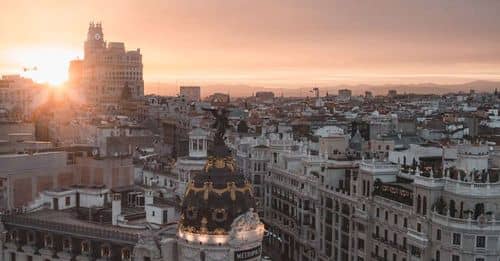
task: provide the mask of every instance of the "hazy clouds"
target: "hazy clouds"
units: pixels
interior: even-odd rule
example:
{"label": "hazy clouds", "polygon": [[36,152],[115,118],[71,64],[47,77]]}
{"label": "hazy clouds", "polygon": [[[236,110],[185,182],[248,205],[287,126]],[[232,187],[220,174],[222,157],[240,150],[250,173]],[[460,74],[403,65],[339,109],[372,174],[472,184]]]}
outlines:
{"label": "hazy clouds", "polygon": [[[14,46],[56,45],[81,52],[89,20],[103,21],[105,40],[126,42],[127,48],[141,48],[144,58],[146,80],[159,81],[181,81],[244,82],[305,84],[328,79],[334,82],[342,82],[343,77],[355,81],[370,81],[370,77],[398,75],[425,80],[440,78],[497,78],[500,67],[500,1],[426,1],[325,1],[229,1],[215,0],[193,1],[188,0],[168,1],[72,1],[4,1],[2,3],[3,14],[0,18],[0,50],[7,50]],[[6,67],[9,61],[2,61],[0,66]]]}

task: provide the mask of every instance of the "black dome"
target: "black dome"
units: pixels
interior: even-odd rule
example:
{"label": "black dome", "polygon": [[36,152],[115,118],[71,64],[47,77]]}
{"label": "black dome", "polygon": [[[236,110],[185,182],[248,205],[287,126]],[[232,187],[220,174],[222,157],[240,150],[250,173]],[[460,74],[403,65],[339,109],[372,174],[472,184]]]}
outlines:
{"label": "black dome", "polygon": [[210,152],[205,166],[201,173],[196,174],[188,185],[185,194],[181,207],[181,212],[180,229],[186,231],[195,233],[224,234],[228,233],[231,229],[232,222],[239,216],[255,208],[255,201],[251,184],[241,175],[236,172],[235,167],[235,163],[227,146],[222,142],[214,145],[214,149]]}

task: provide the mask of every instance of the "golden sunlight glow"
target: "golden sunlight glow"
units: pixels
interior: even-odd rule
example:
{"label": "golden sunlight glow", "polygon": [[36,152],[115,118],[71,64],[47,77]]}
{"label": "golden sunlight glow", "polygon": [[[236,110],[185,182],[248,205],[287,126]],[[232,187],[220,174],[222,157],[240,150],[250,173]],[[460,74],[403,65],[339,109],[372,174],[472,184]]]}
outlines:
{"label": "golden sunlight glow", "polygon": [[39,83],[47,83],[54,86],[63,84],[68,79],[68,67],[70,61],[77,58],[81,52],[67,48],[55,47],[22,47],[8,50],[6,52],[7,59],[13,64],[18,65],[20,74],[24,77],[30,78]]}

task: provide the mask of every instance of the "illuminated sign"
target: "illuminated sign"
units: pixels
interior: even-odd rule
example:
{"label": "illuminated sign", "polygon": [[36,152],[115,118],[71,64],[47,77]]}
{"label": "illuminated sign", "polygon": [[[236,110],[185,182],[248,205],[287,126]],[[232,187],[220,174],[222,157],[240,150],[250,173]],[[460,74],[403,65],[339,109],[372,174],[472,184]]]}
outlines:
{"label": "illuminated sign", "polygon": [[254,248],[240,251],[235,252],[235,257],[234,259],[235,261],[252,259],[261,255],[261,246],[259,246]]}

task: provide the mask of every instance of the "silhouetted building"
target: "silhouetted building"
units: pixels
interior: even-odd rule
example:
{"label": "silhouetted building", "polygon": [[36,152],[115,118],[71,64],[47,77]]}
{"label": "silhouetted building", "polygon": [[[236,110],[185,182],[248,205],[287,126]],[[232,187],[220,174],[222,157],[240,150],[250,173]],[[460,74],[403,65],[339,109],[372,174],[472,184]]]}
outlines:
{"label": "silhouetted building", "polygon": [[338,99],[343,101],[347,101],[351,99],[352,93],[352,91],[348,89],[342,89],[338,91]]}
{"label": "silhouetted building", "polygon": [[182,97],[186,99],[187,101],[192,102],[196,102],[200,101],[201,97],[201,88],[198,86],[180,86],[180,97]]}
{"label": "silhouetted building", "polygon": [[75,87],[77,88],[81,87],[82,82],[83,78],[83,71],[84,67],[83,60],[73,60],[71,61],[70,62],[68,72],[69,76],[68,81],[69,86],[73,88]]}
{"label": "silhouetted building", "polygon": [[258,102],[271,102],[273,101],[275,96],[273,92],[267,91],[262,91],[260,92],[256,92],[255,96]]}
{"label": "silhouetted building", "polygon": [[144,89],[142,57],[139,49],[131,51],[126,51],[124,43],[118,42],[105,42],[101,25],[100,23],[90,23],[84,49],[83,74],[83,90],[88,102],[102,105],[115,104],[119,101],[122,93],[122,89],[127,85],[130,89],[132,98],[136,99],[144,96]]}

